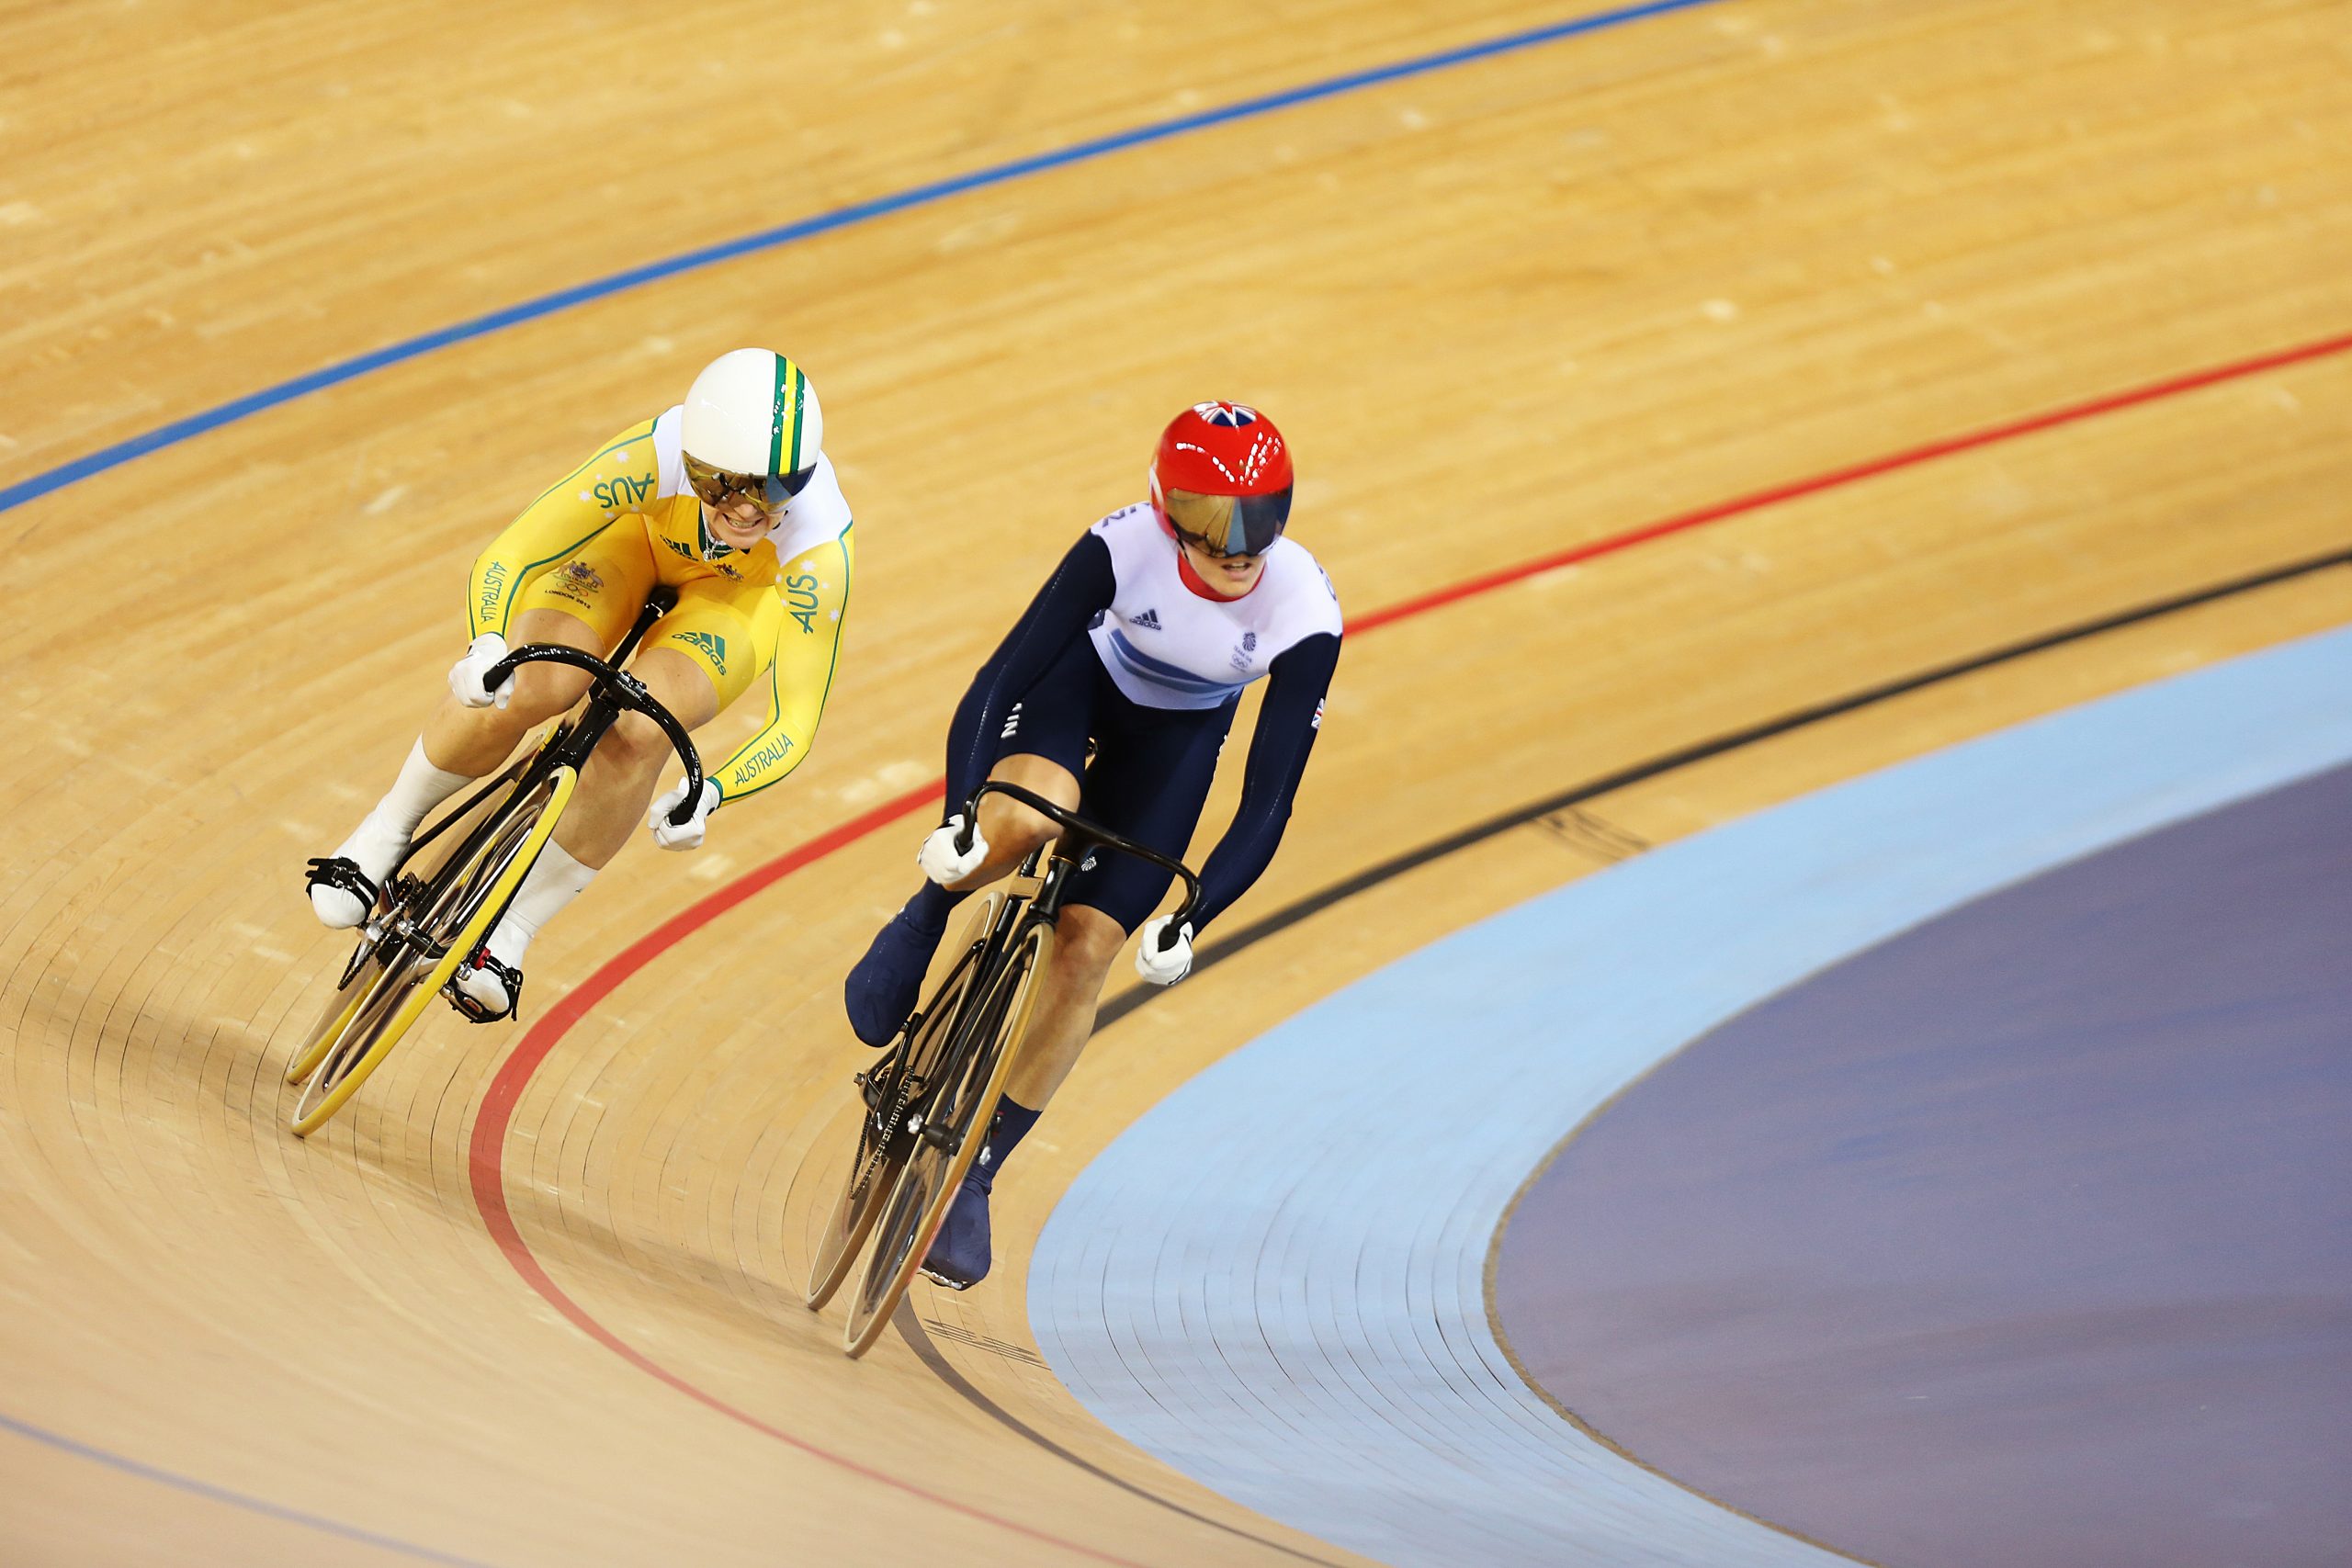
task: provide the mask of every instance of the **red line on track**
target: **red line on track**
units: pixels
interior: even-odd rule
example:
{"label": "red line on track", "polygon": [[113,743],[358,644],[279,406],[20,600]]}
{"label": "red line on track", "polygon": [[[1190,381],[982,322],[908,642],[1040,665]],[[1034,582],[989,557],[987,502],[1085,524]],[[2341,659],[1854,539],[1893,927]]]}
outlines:
{"label": "red line on track", "polygon": [[[492,1239],[522,1279],[582,1332],[650,1376],[733,1421],[847,1472],[966,1516],[1096,1561],[1138,1568],[1130,1562],[930,1491],[766,1424],[671,1372],[603,1326],[554,1282],[523,1240],[504,1198],[501,1156],[514,1108],[537,1068],[571,1027],[616,988],[683,939],[783,878],[943,797],[944,778],[892,799],[756,868],[678,913],[606,961],[532,1024],[493,1077],[470,1137],[469,1167],[473,1197]],[[1663,537],[1929,462],[2210,387],[2352,350],[2352,333],[2260,356],[2211,367],[1971,432],[1722,502],[1482,575],[1371,613],[1348,624],[1349,633],[1361,634],[1572,564],[1610,555]]]}
{"label": "red line on track", "polygon": [[2263,372],[2334,355],[2352,348],[2351,333],[2246,360],[2206,369],[1968,433],[1722,502],[1474,578],[1374,612],[1349,624],[1348,631],[1361,632],[1493,590],[1543,572],[1611,554],[1640,544],[1879,476]]}
{"label": "red line on track", "polygon": [[500,1156],[515,1105],[535,1069],[565,1033],[614,989],[675,942],[780,879],[934,800],[944,793],[944,783],[938,781],[900,795],[761,866],[680,912],[601,965],[533,1024],[494,1077],[469,1141],[469,1171],[476,1204],[497,1247],[526,1282],[591,1338],[664,1384],[756,1432],[869,1480],[974,1518],[1095,1560],[1131,1568],[1140,1565],[967,1505],[848,1458],[768,1424],[696,1386],[651,1359],[599,1323],[556,1284],[523,1240],[504,1198]]}

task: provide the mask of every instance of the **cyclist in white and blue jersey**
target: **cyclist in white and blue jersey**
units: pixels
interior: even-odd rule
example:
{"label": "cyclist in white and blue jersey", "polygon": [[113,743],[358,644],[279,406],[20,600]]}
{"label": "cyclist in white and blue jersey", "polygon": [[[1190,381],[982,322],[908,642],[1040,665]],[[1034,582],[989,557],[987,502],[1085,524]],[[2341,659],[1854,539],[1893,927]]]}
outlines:
{"label": "cyclist in white and blue jersey", "polygon": [[965,894],[1007,873],[1054,833],[1046,818],[1001,795],[986,798],[971,848],[956,851],[963,802],[987,778],[1020,785],[1171,857],[1182,855],[1198,821],[1243,689],[1268,678],[1235,818],[1204,865],[1200,909],[1164,952],[1158,939],[1170,917],[1148,918],[1169,888],[1170,874],[1131,856],[1103,854],[1072,876],[1033,1021],[989,1137],[925,1261],[925,1273],[958,1289],[978,1281],[990,1266],[987,1201],[995,1176],[1083,1049],[1111,963],[1132,932],[1144,931],[1135,963],[1147,981],[1171,985],[1190,969],[1193,940],[1261,874],[1277,848],[1315,738],[1339,654],[1343,624],[1335,591],[1311,553],[1284,535],[1294,479],[1289,451],[1272,422],[1247,405],[1211,401],[1185,411],[1163,432],[1152,468],[1151,500],[1106,515],[1081,536],[968,688],[950,726],[946,798],[955,813],[926,839],[918,859],[929,881],[883,930],[846,979],[845,1002],[854,1029],[868,1044],[886,1045],[906,1022],[953,908]]}

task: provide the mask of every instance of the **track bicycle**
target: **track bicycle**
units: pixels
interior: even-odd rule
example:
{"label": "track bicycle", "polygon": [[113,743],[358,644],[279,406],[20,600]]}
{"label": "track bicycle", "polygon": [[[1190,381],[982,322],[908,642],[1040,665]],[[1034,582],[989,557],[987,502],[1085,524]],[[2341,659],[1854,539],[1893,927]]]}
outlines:
{"label": "track bicycle", "polygon": [[[305,1137],[333,1118],[379,1065],[437,994],[455,988],[562,818],[590,753],[625,710],[641,713],[660,726],[684,763],[688,789],[670,820],[683,825],[699,796],[703,779],[701,761],[684,726],[622,665],[672,602],[666,591],[656,591],[609,661],[578,649],[537,643],[514,649],[484,676],[492,690],[526,662],[559,662],[586,671],[594,679],[582,705],[549,730],[537,749],[521,752],[417,835],[400,865],[385,878],[334,994],[288,1069],[287,1082],[303,1084],[291,1118],[292,1132]],[[477,1021],[492,1021],[468,1000],[459,1009]],[[328,862],[314,858],[311,875],[320,878]],[[509,998],[509,1015],[521,999],[516,987]]]}
{"label": "track bicycle", "polygon": [[985,1138],[1029,1023],[1039,977],[1050,964],[1058,917],[1071,875],[1104,851],[1137,856],[1182,878],[1186,897],[1164,932],[1169,946],[1198,906],[1199,881],[1181,862],[1104,829],[1025,788],[993,781],[982,784],[963,808],[966,825],[957,848],[968,852],[983,796],[1001,794],[1056,822],[1058,837],[1030,854],[1007,882],[981,897],[950,970],[874,1065],[854,1076],[863,1108],[853,1164],[820,1239],[806,1298],[811,1311],[824,1307],[846,1279],[870,1233],[874,1249],[849,1307],[842,1342],[849,1356],[860,1357],[877,1340],[916,1274]]}

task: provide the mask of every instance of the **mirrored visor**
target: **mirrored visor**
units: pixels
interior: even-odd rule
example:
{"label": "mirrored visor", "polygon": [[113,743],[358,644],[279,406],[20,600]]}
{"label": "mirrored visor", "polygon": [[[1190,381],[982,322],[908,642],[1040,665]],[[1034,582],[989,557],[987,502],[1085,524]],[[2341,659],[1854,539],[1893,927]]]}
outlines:
{"label": "mirrored visor", "polygon": [[688,455],[684,460],[688,483],[699,500],[715,509],[723,509],[749,500],[766,513],[776,513],[805,488],[816,473],[814,464],[791,473],[773,475],[741,474],[717,468]]}
{"label": "mirrored visor", "polygon": [[1292,489],[1286,488],[1263,495],[1236,497],[1203,494],[1170,489],[1163,496],[1170,525],[1182,538],[1214,555],[1224,557],[1261,554],[1283,532],[1291,504]]}

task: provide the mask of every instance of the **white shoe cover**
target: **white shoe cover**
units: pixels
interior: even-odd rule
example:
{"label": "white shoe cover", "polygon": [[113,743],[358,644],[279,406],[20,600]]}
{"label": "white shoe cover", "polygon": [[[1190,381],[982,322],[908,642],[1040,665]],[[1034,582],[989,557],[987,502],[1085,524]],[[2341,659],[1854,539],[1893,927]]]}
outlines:
{"label": "white shoe cover", "polygon": [[[496,973],[486,968],[461,967],[454,980],[459,991],[493,1014],[506,1011],[511,1004],[504,983]],[[496,926],[484,944],[491,954],[520,974],[522,952],[529,944],[526,937],[517,943],[511,913]]]}
{"label": "white shoe cover", "polygon": [[[335,856],[352,860],[369,881],[379,885],[397,867],[408,850],[409,835],[388,832],[380,824],[377,813],[371,812],[334,852]],[[310,887],[310,898],[317,917],[328,929],[344,930],[358,926],[371,912],[358,896],[341,888],[319,885]]]}

